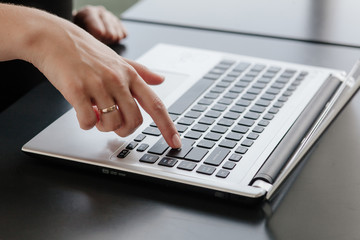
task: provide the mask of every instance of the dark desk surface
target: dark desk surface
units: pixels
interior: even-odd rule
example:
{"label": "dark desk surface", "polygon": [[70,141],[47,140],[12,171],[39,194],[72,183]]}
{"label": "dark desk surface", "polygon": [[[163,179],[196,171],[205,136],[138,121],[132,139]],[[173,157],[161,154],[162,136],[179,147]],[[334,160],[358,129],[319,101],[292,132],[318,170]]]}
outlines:
{"label": "dark desk surface", "polygon": [[140,2],[124,13],[122,18],[134,20],[159,23],[234,32],[245,34],[261,35],[302,40],[354,46],[360,47],[360,30],[357,26],[360,22],[360,16],[357,11],[360,7],[360,2],[356,0],[281,0],[274,1],[262,0],[223,0],[219,1],[199,0],[174,0],[170,1],[166,0],[148,0]]}
{"label": "dark desk surface", "polygon": [[[157,239],[294,239],[359,239],[360,233],[360,162],[358,157],[360,153],[360,94],[356,95],[322,137],[307,160],[296,179],[272,215],[265,215],[260,207],[252,208],[219,200],[196,194],[135,180],[111,178],[83,169],[31,158],[20,151],[21,146],[34,135],[67,110],[69,106],[57,91],[45,82],[0,115],[0,161],[0,240],[17,239],[80,239]],[[235,53],[335,68],[347,70],[360,54],[360,49],[253,37],[227,33],[221,33],[130,22],[125,22],[130,36],[124,43],[125,49],[120,49],[125,57],[136,58],[156,43],[161,42],[226,51]]]}

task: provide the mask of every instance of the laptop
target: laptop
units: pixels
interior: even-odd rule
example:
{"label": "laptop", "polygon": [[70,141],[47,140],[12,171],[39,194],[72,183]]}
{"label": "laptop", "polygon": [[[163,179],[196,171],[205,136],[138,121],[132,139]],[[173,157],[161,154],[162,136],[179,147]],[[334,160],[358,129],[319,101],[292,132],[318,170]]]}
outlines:
{"label": "laptop", "polygon": [[136,177],[180,186],[212,194],[217,197],[239,200],[270,200],[318,138],[359,87],[360,64],[358,61],[348,74],[337,70],[296,64],[233,54],[166,44],[157,44],[137,60],[154,71],[166,77],[165,83],[151,87],[164,102],[181,136],[183,145],[181,149],[171,149],[164,140],[152,119],[141,109],[144,120],[142,126],[130,136],[122,138],[111,132],[105,133],[99,132],[96,128],[86,131],[79,128],[74,109],[70,110],[26,143],[21,150],[27,153],[55,158],[97,167],[102,173],[122,177]]}

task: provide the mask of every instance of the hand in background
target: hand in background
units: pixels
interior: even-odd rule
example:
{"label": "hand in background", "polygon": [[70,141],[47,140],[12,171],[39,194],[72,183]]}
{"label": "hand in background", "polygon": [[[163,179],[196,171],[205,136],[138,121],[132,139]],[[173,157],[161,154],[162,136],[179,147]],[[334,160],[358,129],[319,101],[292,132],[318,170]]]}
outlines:
{"label": "hand in background", "polygon": [[118,43],[122,39],[126,38],[127,33],[119,18],[118,18],[102,6],[87,6],[77,11],[73,11],[73,19],[74,23],[84,29],[92,35],[97,39],[106,44],[111,44]]}

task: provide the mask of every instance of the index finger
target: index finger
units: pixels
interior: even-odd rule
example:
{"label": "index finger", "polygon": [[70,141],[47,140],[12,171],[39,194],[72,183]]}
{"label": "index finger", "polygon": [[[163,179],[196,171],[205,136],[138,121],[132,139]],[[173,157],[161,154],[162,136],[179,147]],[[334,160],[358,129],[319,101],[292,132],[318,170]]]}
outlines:
{"label": "index finger", "polygon": [[139,79],[132,82],[132,84],[130,87],[134,98],[136,98],[139,103],[143,108],[153,119],[168,145],[173,148],[181,148],[181,142],[180,137],[173,122],[170,117],[165,106],[161,100],[144,81],[139,75]]}

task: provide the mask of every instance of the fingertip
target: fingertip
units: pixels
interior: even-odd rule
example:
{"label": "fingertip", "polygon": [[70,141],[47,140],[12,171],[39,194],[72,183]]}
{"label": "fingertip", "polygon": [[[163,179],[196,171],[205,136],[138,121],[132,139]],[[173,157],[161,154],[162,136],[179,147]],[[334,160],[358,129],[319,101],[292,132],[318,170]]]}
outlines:
{"label": "fingertip", "polygon": [[181,148],[182,145],[180,137],[178,133],[175,133],[172,138],[172,145],[171,147],[176,149]]}

